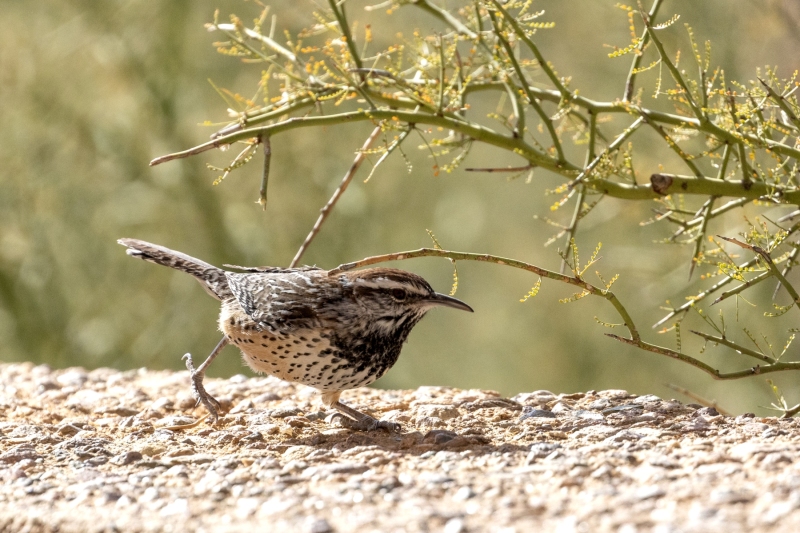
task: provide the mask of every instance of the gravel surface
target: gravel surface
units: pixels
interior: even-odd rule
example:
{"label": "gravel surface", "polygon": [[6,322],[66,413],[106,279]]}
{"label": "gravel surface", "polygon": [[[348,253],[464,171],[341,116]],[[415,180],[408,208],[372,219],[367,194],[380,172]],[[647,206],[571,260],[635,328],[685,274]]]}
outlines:
{"label": "gravel surface", "polygon": [[315,533],[363,531],[524,532],[532,531],[699,532],[800,531],[800,426],[796,420],[720,415],[713,409],[614,390],[558,395],[542,390],[507,399],[492,391],[425,387],[405,391],[362,389],[345,393],[344,402],[404,426],[401,434],[355,432],[326,423],[313,390],[272,379],[236,376],[228,380],[207,380],[207,389],[232,410],[213,428],[203,423],[192,429],[167,429],[202,417],[190,394],[188,373],[71,369],[15,364],[0,367],[0,531],[92,532],[97,531],[285,531]]}

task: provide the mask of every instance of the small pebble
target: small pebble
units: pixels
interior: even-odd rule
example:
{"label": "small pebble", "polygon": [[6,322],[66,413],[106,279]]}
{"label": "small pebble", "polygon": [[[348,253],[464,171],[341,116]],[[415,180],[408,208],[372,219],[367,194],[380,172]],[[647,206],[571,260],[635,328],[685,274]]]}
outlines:
{"label": "small pebble", "polygon": [[82,430],[73,424],[66,423],[59,426],[58,425],[57,432],[59,435],[68,436],[73,436]]}
{"label": "small pebble", "polygon": [[434,404],[432,405],[425,405],[417,407],[415,411],[418,417],[434,417],[443,420],[452,419],[458,417],[460,413],[457,407],[450,405],[444,405]]}
{"label": "small pebble", "polygon": [[447,430],[433,430],[426,433],[426,434],[423,438],[423,442],[429,442],[437,445],[446,443],[454,439],[459,436],[455,432]]}
{"label": "small pebble", "polygon": [[334,531],[333,527],[329,523],[325,518],[319,518],[312,521],[308,530],[311,533],[333,533]]}
{"label": "small pebble", "polygon": [[118,465],[126,465],[142,460],[143,456],[141,452],[131,450],[118,455],[111,459],[111,462]]}
{"label": "small pebble", "polygon": [[522,413],[519,418],[520,421],[530,418],[556,418],[556,414],[549,410],[540,409],[536,409],[529,407],[525,407]]}
{"label": "small pebble", "polygon": [[273,418],[283,418],[300,415],[303,411],[298,408],[294,407],[290,407],[286,408],[278,408],[265,411],[265,414]]}
{"label": "small pebble", "polygon": [[715,417],[721,414],[713,407],[702,407],[704,408],[697,409],[693,415],[694,416],[700,416]]}
{"label": "small pebble", "polygon": [[446,522],[442,533],[464,533],[466,530],[466,526],[464,520],[461,518],[452,518]]}
{"label": "small pebble", "polygon": [[453,497],[454,501],[464,501],[469,499],[475,496],[477,494],[468,486],[464,486],[459,488],[459,489]]}
{"label": "small pebble", "polygon": [[256,404],[261,404],[274,401],[280,400],[280,396],[273,392],[267,392],[257,396],[252,400]]}
{"label": "small pebble", "polygon": [[551,408],[551,412],[557,415],[557,414],[569,412],[572,410],[569,406],[561,402],[558,402]]}

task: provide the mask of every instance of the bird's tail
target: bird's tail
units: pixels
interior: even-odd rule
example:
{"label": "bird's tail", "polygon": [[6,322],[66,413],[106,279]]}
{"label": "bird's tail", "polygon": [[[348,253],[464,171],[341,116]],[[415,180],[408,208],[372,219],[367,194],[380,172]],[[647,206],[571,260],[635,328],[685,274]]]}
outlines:
{"label": "bird's tail", "polygon": [[158,245],[135,239],[121,238],[117,242],[127,247],[126,254],[150,262],[176,269],[192,275],[200,282],[209,294],[216,298],[221,300],[231,296],[226,276],[225,271],[198,259],[177,251]]}

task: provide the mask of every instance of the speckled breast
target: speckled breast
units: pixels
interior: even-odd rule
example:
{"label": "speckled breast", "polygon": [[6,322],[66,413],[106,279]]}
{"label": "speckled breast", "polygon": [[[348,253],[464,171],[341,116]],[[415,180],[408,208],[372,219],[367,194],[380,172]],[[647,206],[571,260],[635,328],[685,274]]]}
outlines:
{"label": "speckled breast", "polygon": [[300,329],[290,332],[270,329],[264,325],[256,324],[245,313],[223,309],[220,318],[220,328],[231,343],[242,351],[244,361],[255,372],[273,375],[283,380],[300,383],[324,391],[337,391],[360,387],[375,381],[379,377],[372,368],[357,365],[342,356],[341,352],[330,343],[331,335],[325,331]]}

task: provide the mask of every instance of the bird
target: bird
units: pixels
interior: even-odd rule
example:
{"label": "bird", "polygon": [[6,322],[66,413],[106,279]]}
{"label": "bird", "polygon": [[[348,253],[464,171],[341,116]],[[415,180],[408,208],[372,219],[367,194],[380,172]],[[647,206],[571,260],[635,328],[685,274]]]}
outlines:
{"label": "bird", "polygon": [[226,270],[172,249],[136,239],[124,238],[118,240],[130,256],[185,272],[193,276],[209,294],[221,303],[218,325],[223,337],[202,365],[195,369],[190,352],[182,356],[191,375],[193,394],[209,413],[212,425],[219,420],[220,403],[204,389],[203,381],[207,368],[226,345],[231,344],[240,349],[244,361],[255,373],[265,373],[286,381],[302,384],[320,390],[323,406],[335,410],[334,417],[345,427],[365,431],[380,429],[395,432],[402,430],[400,425],[392,421],[378,420],[341,402],[341,392],[371,384],[386,373],[396,362],[412,328],[434,307],[446,307],[473,312],[471,307],[459,299],[435,292],[429,283],[418,275],[400,269],[380,267],[348,271],[326,270],[313,266],[295,268],[226,266],[243,272]]}

